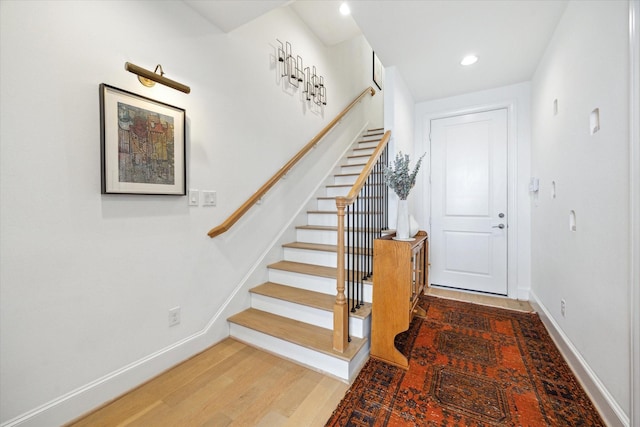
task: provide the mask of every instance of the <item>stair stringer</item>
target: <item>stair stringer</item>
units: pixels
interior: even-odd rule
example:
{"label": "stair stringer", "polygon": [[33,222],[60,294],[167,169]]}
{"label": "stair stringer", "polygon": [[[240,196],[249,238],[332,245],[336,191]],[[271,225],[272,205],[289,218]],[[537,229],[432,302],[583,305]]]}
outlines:
{"label": "stair stringer", "polygon": [[[320,355],[318,351],[297,344],[288,340],[283,340],[273,334],[256,331],[234,320],[243,313],[238,313],[230,323],[229,332],[232,337],[288,359],[292,359],[298,363],[349,382],[362,366],[368,357],[369,351],[370,315],[366,315],[363,319],[350,319],[351,336],[355,338],[367,337],[349,361],[330,361],[331,355]],[[264,311],[289,319],[297,319],[298,321],[321,327],[330,331],[333,325],[333,315],[332,310],[328,312],[309,307],[301,307],[294,303],[279,303],[264,297],[252,294],[252,308]],[[318,198],[326,196],[327,189],[346,164],[349,164],[349,156],[362,140],[365,128],[344,152],[342,156],[308,199],[305,205],[308,211],[317,208]],[[335,295],[335,279],[318,278],[318,288],[290,284],[286,285],[323,293]],[[289,239],[289,234],[284,230],[277,244],[284,245],[284,239]],[[370,312],[371,290],[366,288],[365,296]],[[298,217],[306,216],[307,220],[297,222],[308,224],[309,212],[305,214],[301,213]],[[277,252],[284,257],[284,250],[280,248]],[[269,269],[269,280],[272,281],[273,273]],[[307,276],[304,281],[316,280]],[[299,279],[306,275],[299,273]],[[254,282],[258,285],[260,280]]]}
{"label": "stair stringer", "polygon": [[[342,153],[328,170],[324,177],[318,181],[318,184],[296,212],[277,234],[272,243],[264,251],[233,290],[228,297],[208,323],[206,329],[210,329],[218,322],[242,310],[250,307],[249,289],[267,279],[267,265],[282,259],[283,251],[282,245],[295,238],[295,225],[305,221],[306,211],[322,191],[327,182],[339,167],[340,164],[369,126],[369,122],[367,120],[346,146]],[[222,338],[229,336],[227,323],[227,335]]]}

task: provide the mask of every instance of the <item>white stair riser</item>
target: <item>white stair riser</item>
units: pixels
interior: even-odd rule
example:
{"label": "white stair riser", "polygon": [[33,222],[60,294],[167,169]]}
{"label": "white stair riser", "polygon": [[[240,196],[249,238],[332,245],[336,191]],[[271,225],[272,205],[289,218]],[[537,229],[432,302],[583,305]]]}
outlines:
{"label": "white stair riser", "polygon": [[337,245],[337,231],[333,230],[326,230],[304,229],[296,229],[296,240],[299,242],[323,244]]}
{"label": "white stair riser", "polygon": [[345,187],[326,187],[326,197],[346,196],[350,190],[351,187],[347,186]]}
{"label": "white stair riser", "polygon": [[364,164],[368,161],[368,157],[366,156],[352,156],[354,157],[349,157],[347,160],[347,165],[351,165]]}
{"label": "white stair riser", "polygon": [[[353,371],[357,369],[355,366],[350,366],[349,362],[292,343],[230,322],[230,336],[256,347],[263,349],[268,352],[276,354],[282,357],[321,372],[326,373],[339,378],[345,381],[350,381]],[[359,357],[352,359],[351,365],[360,362]],[[366,344],[361,351],[365,350],[368,356],[369,346]],[[361,356],[362,359],[367,356]]]}
{"label": "white stair riser", "polygon": [[360,173],[364,167],[364,165],[342,165],[340,171],[340,173]]}
{"label": "white stair riser", "polygon": [[[337,267],[337,256],[336,252],[322,251],[294,248],[284,248],[284,258],[286,261],[290,261],[308,264],[312,264],[330,267]],[[360,265],[371,257],[357,256],[355,261]],[[346,255],[344,259],[348,259]],[[371,264],[371,260],[368,260]]]}
{"label": "white stair riser", "polygon": [[336,280],[332,278],[321,277],[281,270],[273,269],[268,269],[268,275],[269,281],[298,288],[332,295],[336,295]]}
{"label": "white stair riser", "polygon": [[331,213],[307,213],[307,225],[322,226],[337,226],[337,213],[329,214]]}
{"label": "white stair riser", "polygon": [[373,287],[370,283],[365,283],[363,286],[363,301],[367,303],[372,303],[372,293]]}
{"label": "white stair riser", "polygon": [[[356,200],[352,206],[354,206],[358,209],[363,210],[369,210],[372,205],[374,209],[378,210],[376,205],[379,203],[379,199],[369,199],[364,197]],[[336,211],[337,210],[335,199],[317,199],[317,210],[324,211]]]}
{"label": "white stair riser", "polygon": [[333,199],[317,199],[317,210],[331,210],[335,211],[337,209],[335,199],[331,198]]}
{"label": "white stair riser", "polygon": [[371,148],[375,149],[379,143],[381,141],[377,140],[370,140],[372,141],[360,142],[358,144],[358,148]]}
{"label": "white stair riser", "polygon": [[[307,214],[307,225],[318,226],[329,226],[336,227],[338,222],[337,217],[338,219],[337,213],[333,212],[322,213],[313,212]],[[366,214],[359,214],[356,218],[356,224],[360,224],[362,228],[365,224]],[[345,224],[346,227],[346,221]]]}
{"label": "white stair riser", "polygon": [[[297,229],[297,242],[311,243],[322,244],[337,245],[337,231],[333,230],[300,229]],[[364,239],[366,237],[364,233],[357,233],[355,237],[356,238]],[[347,238],[347,233],[345,233],[345,243]]]}
{"label": "white stair riser", "polygon": [[[275,269],[269,269],[268,275],[269,281],[302,289],[313,291],[330,295],[336,295],[337,290],[336,283],[336,279],[316,276]],[[365,302],[372,303],[372,285],[366,282],[363,287],[363,297]],[[349,286],[348,282],[345,286]]]}
{"label": "white stair riser", "polygon": [[363,147],[359,146],[357,150],[354,150],[352,155],[356,155],[359,156],[361,155],[370,156],[374,153],[375,149],[376,148],[371,148]]}
{"label": "white stair riser", "polygon": [[337,175],[338,176],[334,176],[334,184],[339,185],[353,185],[356,181],[358,177],[359,176],[353,175],[349,175],[345,176]]}
{"label": "white stair riser", "polygon": [[[252,307],[256,309],[268,312],[274,314],[328,329],[333,329],[333,312],[310,307],[263,295],[252,293]],[[368,336],[370,328],[368,318],[362,319],[349,316],[349,331],[351,336],[361,338]]]}

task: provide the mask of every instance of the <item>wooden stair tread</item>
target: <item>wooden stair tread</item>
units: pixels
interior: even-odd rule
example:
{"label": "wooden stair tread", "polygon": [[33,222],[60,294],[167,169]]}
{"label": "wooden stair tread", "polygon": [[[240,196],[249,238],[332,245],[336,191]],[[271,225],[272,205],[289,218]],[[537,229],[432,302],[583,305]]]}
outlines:
{"label": "wooden stair tread", "polygon": [[328,311],[332,311],[336,299],[335,295],[331,295],[280,284],[271,282],[267,282],[251,289],[250,292],[286,301],[292,302],[306,306]]}
{"label": "wooden stair tread", "polygon": [[360,349],[365,344],[366,339],[352,337],[350,342],[345,352],[341,353],[333,350],[333,332],[330,330],[276,315],[256,309],[250,308],[244,311],[230,317],[228,321],[263,333],[337,358],[346,361],[352,360]]}
{"label": "wooden stair tread", "polygon": [[333,267],[322,266],[311,264],[300,263],[291,261],[278,261],[278,262],[268,265],[268,268],[296,273],[305,274],[316,276],[337,279],[337,269]]}
{"label": "wooden stair tread", "polygon": [[359,173],[341,173],[337,174],[334,174],[334,177],[357,177],[361,174]]}
{"label": "wooden stair tread", "polygon": [[301,242],[292,242],[281,245],[286,248],[292,248],[303,249],[323,251],[330,252],[337,252],[337,245],[320,244]]}

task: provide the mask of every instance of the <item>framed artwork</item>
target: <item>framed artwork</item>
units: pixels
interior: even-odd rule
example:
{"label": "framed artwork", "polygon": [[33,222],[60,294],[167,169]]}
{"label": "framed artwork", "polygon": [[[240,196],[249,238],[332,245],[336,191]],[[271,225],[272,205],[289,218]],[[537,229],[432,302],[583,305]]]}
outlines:
{"label": "framed artwork", "polygon": [[374,51],[373,54],[373,80],[376,85],[378,89],[382,90],[383,73],[383,69],[382,65]]}
{"label": "framed artwork", "polygon": [[102,194],[144,194],[167,195],[186,195],[185,110],[116,88],[105,84],[100,84],[101,158],[101,177]]}

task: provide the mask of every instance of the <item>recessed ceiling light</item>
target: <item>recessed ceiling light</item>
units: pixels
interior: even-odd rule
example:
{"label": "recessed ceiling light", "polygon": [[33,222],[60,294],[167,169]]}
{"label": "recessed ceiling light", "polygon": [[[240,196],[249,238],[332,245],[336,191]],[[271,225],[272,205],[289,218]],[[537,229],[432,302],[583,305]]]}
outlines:
{"label": "recessed ceiling light", "polygon": [[350,15],[350,9],[347,3],[342,3],[340,6],[339,10],[342,15]]}
{"label": "recessed ceiling light", "polygon": [[460,63],[461,65],[466,66],[472,65],[478,61],[478,57],[474,55],[468,55],[464,57]]}

